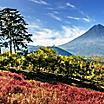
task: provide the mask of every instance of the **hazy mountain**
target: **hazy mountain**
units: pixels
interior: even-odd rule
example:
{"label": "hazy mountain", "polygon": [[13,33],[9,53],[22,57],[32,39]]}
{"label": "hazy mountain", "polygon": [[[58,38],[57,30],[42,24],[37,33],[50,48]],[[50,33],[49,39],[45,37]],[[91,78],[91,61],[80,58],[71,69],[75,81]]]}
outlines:
{"label": "hazy mountain", "polygon": [[40,47],[40,46],[28,45],[27,48],[28,49],[28,53],[29,53],[37,51]]}
{"label": "hazy mountain", "polygon": [[[72,55],[72,54],[66,51],[65,50],[55,46],[51,46],[53,47],[49,47],[55,50],[58,55],[68,56]],[[34,52],[38,50],[41,46],[38,46],[28,45],[28,52],[31,53],[29,52]]]}
{"label": "hazy mountain", "polygon": [[[51,46],[53,47],[49,47],[55,50],[58,55],[68,56],[72,55],[72,54],[63,49],[60,48],[55,46]],[[41,46],[28,45],[27,47],[28,49],[28,53],[34,52],[38,50]],[[2,48],[2,53],[6,51],[9,51],[9,48],[4,49],[6,48]]]}
{"label": "hazy mountain", "polygon": [[55,50],[58,55],[68,56],[72,55],[72,54],[65,50],[55,46],[51,47],[49,47]]}
{"label": "hazy mountain", "polygon": [[72,41],[67,43],[60,46],[59,47],[63,49],[73,53],[74,54],[86,56],[90,56],[101,55],[99,56],[103,55],[104,57],[104,26],[103,26],[99,24],[97,25],[95,25],[85,33],[77,38],[73,40]]}

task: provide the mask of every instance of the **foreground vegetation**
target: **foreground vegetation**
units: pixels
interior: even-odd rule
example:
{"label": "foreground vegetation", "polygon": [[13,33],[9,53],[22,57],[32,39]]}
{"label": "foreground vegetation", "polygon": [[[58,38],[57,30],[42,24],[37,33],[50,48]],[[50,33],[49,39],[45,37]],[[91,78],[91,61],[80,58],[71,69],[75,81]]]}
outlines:
{"label": "foreground vegetation", "polygon": [[45,83],[33,80],[24,80],[24,78],[22,74],[20,75],[14,73],[8,72],[0,72],[0,104],[104,104],[104,93],[99,92],[91,90],[90,90],[83,88],[79,88],[65,84],[59,83],[53,84]]}
{"label": "foreground vegetation", "polygon": [[[12,71],[10,72],[24,73],[26,77],[26,79],[35,79],[37,74],[39,75],[45,73],[44,75],[46,76],[46,77],[42,76],[45,77],[42,79],[46,79],[48,82],[48,79],[52,79],[53,81],[52,77],[59,77],[55,80],[59,79],[59,81],[65,80],[64,81],[64,82],[68,83],[70,79],[71,80],[77,83],[78,82],[90,87],[92,86],[92,88],[100,91],[104,91],[104,65],[101,63],[91,60],[87,59],[77,56],[60,56],[55,53],[55,51],[49,48],[42,48],[37,51],[38,52],[28,54],[24,56],[23,55],[13,54],[10,56],[9,57],[9,52],[6,52],[0,55],[0,69],[3,70]],[[48,78],[47,78],[48,73],[49,74]],[[50,77],[52,78],[49,78]]]}
{"label": "foreground vegetation", "polygon": [[[0,33],[1,31],[0,40],[0,53],[1,51],[1,47],[9,47],[10,51],[11,52],[6,52],[2,54],[0,54],[0,68],[1,70],[5,70],[17,72],[18,71],[22,72],[25,71],[27,72],[26,77],[26,78],[30,78],[29,77],[28,73],[32,72],[33,73],[41,73],[52,74],[56,76],[60,76],[61,78],[59,79],[65,79],[69,80],[70,79],[76,81],[83,82],[83,84],[86,84],[91,85],[100,90],[104,90],[104,81],[103,83],[104,77],[104,67],[103,62],[102,60],[99,64],[98,60],[96,61],[95,62],[93,57],[93,61],[88,59],[83,58],[78,56],[69,56],[71,57],[65,56],[60,56],[55,53],[55,51],[48,48],[42,48],[35,53],[26,54],[24,55],[26,56],[20,55],[18,55],[17,52],[20,51],[24,53],[23,51],[25,51],[25,53],[27,53],[27,42],[32,42],[31,37],[32,35],[28,33],[26,26],[27,25],[24,19],[21,15],[17,9],[5,8],[1,10],[0,11]],[[13,55],[13,49],[15,53]],[[34,78],[34,76],[31,77]]]}

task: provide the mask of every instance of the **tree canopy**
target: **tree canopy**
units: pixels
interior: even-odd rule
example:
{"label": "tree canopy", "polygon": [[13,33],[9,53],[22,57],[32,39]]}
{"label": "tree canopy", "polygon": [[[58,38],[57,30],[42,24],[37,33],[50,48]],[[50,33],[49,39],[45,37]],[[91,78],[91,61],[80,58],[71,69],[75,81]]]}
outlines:
{"label": "tree canopy", "polygon": [[21,16],[21,15],[17,9],[6,8],[1,10],[0,11],[0,39],[2,38],[7,42],[8,42],[10,50],[11,55],[14,48],[15,53],[17,50],[20,50],[24,48],[27,48],[27,42],[32,42],[31,38],[32,34],[29,34],[27,31],[26,25],[27,27],[27,25],[25,21],[23,16]]}

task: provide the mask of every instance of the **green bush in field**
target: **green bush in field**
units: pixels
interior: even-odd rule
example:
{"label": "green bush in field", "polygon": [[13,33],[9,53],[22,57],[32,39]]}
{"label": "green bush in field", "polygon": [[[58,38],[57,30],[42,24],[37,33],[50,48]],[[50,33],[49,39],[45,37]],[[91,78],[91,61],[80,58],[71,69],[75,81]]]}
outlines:
{"label": "green bush in field", "polygon": [[31,66],[31,69],[34,71],[48,71],[49,73],[49,69],[51,72],[51,68],[52,64],[53,63],[55,58],[54,58],[56,55],[54,51],[55,50],[52,50],[48,48],[43,48],[39,49],[36,53],[32,53],[28,54],[25,58],[25,60],[23,64],[24,69],[27,67]]}
{"label": "green bush in field", "polygon": [[8,51],[4,52],[4,53],[0,55],[0,65],[6,67],[11,68],[9,67],[14,67],[16,70],[17,66],[20,70],[21,68],[21,67],[25,58],[24,56],[21,56],[16,53],[14,53],[11,55],[9,55],[9,51]]}

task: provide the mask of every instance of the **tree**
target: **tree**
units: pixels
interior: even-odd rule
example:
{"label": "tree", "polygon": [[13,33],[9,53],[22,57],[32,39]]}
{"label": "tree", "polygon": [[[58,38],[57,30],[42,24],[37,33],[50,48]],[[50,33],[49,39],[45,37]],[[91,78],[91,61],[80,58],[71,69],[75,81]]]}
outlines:
{"label": "tree", "polygon": [[0,36],[3,36],[6,41],[8,42],[10,50],[10,54],[12,54],[13,48],[15,52],[18,50],[20,50],[24,48],[27,48],[27,44],[25,43],[30,42],[32,42],[31,37],[32,35],[27,32],[27,30],[26,25],[27,25],[23,17],[19,12],[18,10],[17,12],[17,9],[6,8],[2,10],[0,10],[0,26],[1,24],[0,28],[1,34]]}
{"label": "tree", "polygon": [[[0,55],[1,53],[1,48],[3,47],[7,48],[8,47],[8,43],[6,41],[5,43],[2,35],[0,31]],[[1,28],[1,24],[0,26]]]}
{"label": "tree", "polygon": [[1,40],[0,45],[0,55],[1,53],[1,47],[3,47],[7,48],[8,47],[8,43],[6,42],[2,42]]}

